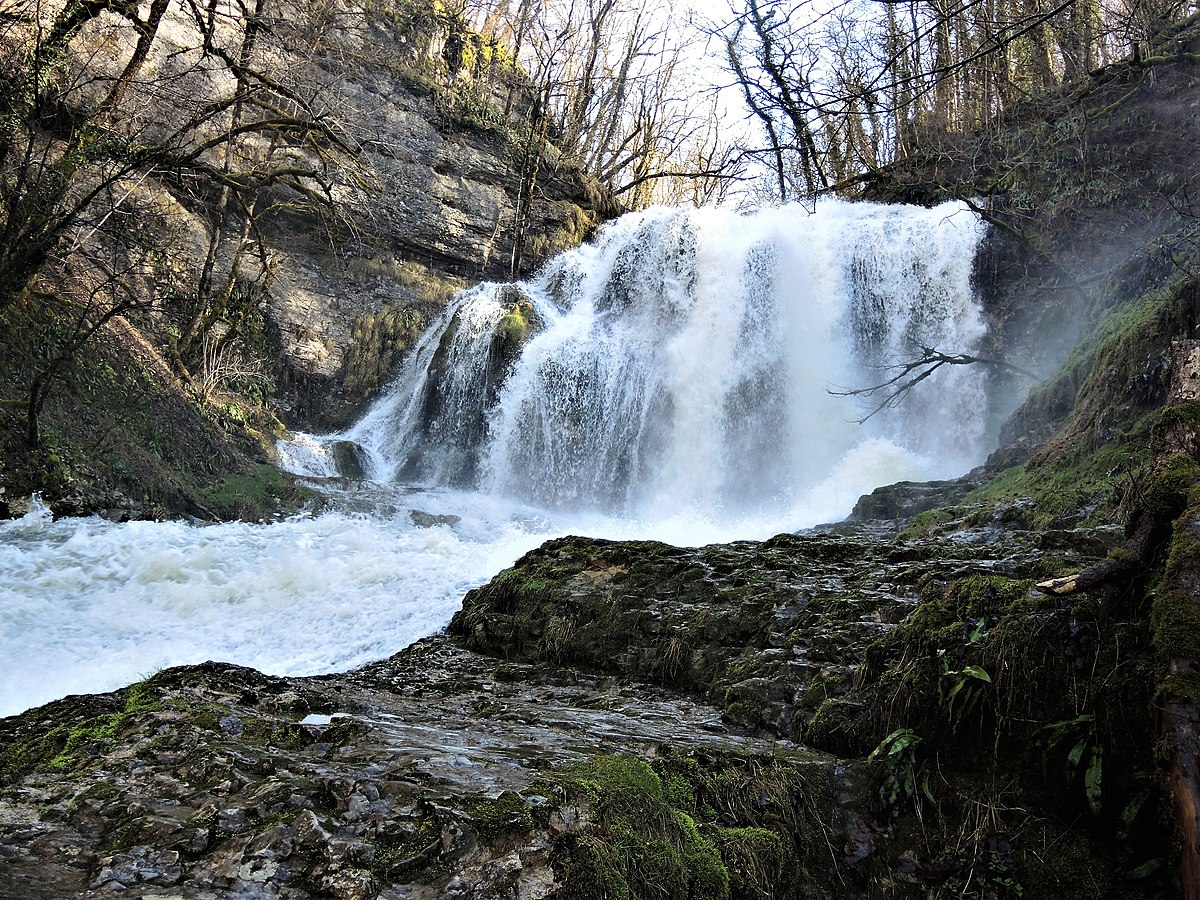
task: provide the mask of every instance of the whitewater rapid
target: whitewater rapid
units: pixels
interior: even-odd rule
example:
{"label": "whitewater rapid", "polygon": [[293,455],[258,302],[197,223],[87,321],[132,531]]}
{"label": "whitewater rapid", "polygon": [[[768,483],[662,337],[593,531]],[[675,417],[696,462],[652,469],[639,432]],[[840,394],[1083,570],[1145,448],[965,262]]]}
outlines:
{"label": "whitewater rapid", "polygon": [[[416,347],[391,386],[357,425],[338,435],[300,435],[279,447],[283,467],[302,476],[332,475],[335,441],[358,445],[371,480],[342,497],[344,510],[264,524],[111,523],[98,519],[55,520],[39,505],[21,520],[0,523],[0,717],[67,694],[109,690],[173,665],[221,659],[282,676],[346,670],[387,656],[446,625],[465,593],[549,538],[569,533],[614,538],[654,538],[683,546],[761,537],[841,519],[859,496],[884,483],[956,476],[984,458],[986,398],[977,372],[941,373],[905,403],[858,425],[864,407],[829,390],[878,380],[885,365],[921,346],[968,353],[984,333],[970,272],[982,229],[961,204],[926,209],[828,203],[813,216],[794,206],[745,216],[726,211],[650,210],[606,225],[593,243],[557,257],[533,280],[517,285],[483,285],[460,296]],[[497,364],[494,334],[519,302],[535,326],[515,357]],[[453,518],[418,528],[412,510]]]}
{"label": "whitewater rapid", "polygon": [[467,591],[546,539],[545,523],[534,517],[498,517],[480,501],[469,511],[452,497],[424,494],[419,509],[436,513],[452,506],[464,519],[456,526],[415,527],[406,507],[375,514],[329,513],[266,524],[230,523],[200,526],[177,522],[112,523],[98,518],[53,520],[45,507],[37,506],[22,519],[0,523],[0,717],[68,694],[111,690],[170,666],[212,659],[240,663],[276,675],[302,675],[343,670],[386,656],[445,626]]}

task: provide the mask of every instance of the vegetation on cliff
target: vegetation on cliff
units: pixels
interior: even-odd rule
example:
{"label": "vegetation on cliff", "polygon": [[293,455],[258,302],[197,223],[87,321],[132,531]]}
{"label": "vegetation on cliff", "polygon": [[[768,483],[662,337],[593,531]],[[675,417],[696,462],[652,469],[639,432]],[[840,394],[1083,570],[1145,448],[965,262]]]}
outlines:
{"label": "vegetation on cliff", "polygon": [[[433,313],[462,282],[455,254],[468,257],[471,272],[513,271],[581,238],[612,205],[570,162],[542,161],[548,147],[535,144],[531,79],[494,38],[483,39],[456,11],[408,3],[327,6],[262,2],[219,17],[212,8],[163,0],[146,11],[106,4],[16,4],[3,20],[5,130],[0,145],[0,323],[0,484],[4,514],[18,514],[36,490],[59,512],[263,518],[294,504],[301,494],[266,469],[286,419],[336,421],[354,412],[390,373]],[[381,153],[381,140],[401,145],[406,160],[422,141],[469,141],[478,147],[462,163],[473,181],[439,193],[434,206],[382,224],[376,206],[411,177],[388,169],[397,152]],[[410,90],[391,101],[409,106],[386,123],[390,134],[352,121],[357,89],[382,74]],[[479,103],[505,127],[480,130],[462,109]],[[457,207],[488,220],[486,237],[474,220],[448,227],[443,212]],[[518,156],[533,146],[539,174],[516,172]],[[436,156],[415,164],[441,167]]]}

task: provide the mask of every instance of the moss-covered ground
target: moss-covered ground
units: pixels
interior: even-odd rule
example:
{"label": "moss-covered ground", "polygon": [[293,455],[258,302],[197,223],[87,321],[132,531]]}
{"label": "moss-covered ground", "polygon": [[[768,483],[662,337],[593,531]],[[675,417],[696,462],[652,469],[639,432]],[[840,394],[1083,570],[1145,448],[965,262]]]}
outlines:
{"label": "moss-covered ground", "polygon": [[703,756],[668,754],[648,762],[632,755],[600,756],[554,776],[551,782],[587,824],[556,842],[552,862],[562,885],[559,896],[566,898],[622,898],[651,897],[714,900],[734,898],[780,898],[804,895],[804,886],[834,865],[826,823],[818,811],[828,809],[831,789],[818,768],[782,757],[775,761],[735,754]]}
{"label": "moss-covered ground", "polygon": [[31,449],[25,435],[25,404],[31,377],[44,363],[37,351],[70,325],[65,322],[33,323],[11,308],[0,331],[0,485],[9,501],[37,492],[60,514],[80,514],[103,510],[152,517],[191,515],[205,520],[242,519],[254,521],[292,510],[313,497],[270,464],[273,443],[284,431],[260,394],[216,393],[202,400],[177,380],[162,358],[131,325],[120,320],[98,333],[73,356],[53,384],[40,419],[40,445]]}

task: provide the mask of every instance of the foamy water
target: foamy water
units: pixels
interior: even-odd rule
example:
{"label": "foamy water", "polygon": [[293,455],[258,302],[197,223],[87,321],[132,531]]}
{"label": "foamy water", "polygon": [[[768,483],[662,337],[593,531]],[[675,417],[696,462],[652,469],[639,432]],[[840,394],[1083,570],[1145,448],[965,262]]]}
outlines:
{"label": "foamy water", "polygon": [[405,508],[393,516],[329,514],[258,525],[239,523],[197,526],[174,522],[114,524],[97,519],[52,520],[42,508],[19,520],[0,524],[0,715],[8,715],[70,693],[110,690],[169,666],[212,659],[243,664],[273,674],[310,674],[342,670],[387,656],[446,625],[466,591],[546,539],[535,521],[487,521],[477,513],[457,527],[415,528]]}
{"label": "foamy water", "polygon": [[[275,675],[307,675],[346,670],[388,656],[447,625],[465,594],[547,539],[568,534],[625,539],[653,538],[683,546],[763,537],[844,517],[860,494],[881,483],[924,476],[921,461],[880,439],[869,439],[846,455],[828,481],[816,487],[787,513],[714,517],[710,510],[688,509],[654,520],[541,510],[484,494],[430,491],[391,494],[382,513],[328,513],[267,524],[230,523],[200,526],[177,522],[112,523],[96,518],[54,520],[40,505],[20,520],[0,523],[0,717],[67,695],[116,689],[169,666],[215,660],[245,665]],[[462,517],[454,526],[415,527],[409,509]]]}

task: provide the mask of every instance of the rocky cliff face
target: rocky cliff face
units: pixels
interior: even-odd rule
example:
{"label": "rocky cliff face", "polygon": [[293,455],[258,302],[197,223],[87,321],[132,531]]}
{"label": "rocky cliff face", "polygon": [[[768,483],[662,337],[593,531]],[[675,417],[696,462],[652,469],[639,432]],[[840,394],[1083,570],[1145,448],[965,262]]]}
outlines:
{"label": "rocky cliff face", "polygon": [[[124,181],[93,210],[102,222],[119,206],[146,254],[128,263],[131,312],[97,332],[56,374],[42,418],[43,446],[33,449],[26,438],[23,405],[46,362],[36,351],[72,331],[70,305],[8,317],[0,334],[0,515],[20,515],[36,491],[59,513],[262,518],[295,498],[271,471],[273,439],[285,428],[328,430],[348,422],[393,374],[398,363],[453,291],[480,280],[528,270],[556,250],[576,244],[616,208],[532,126],[533,98],[526,74],[438,4],[393,0],[342,0],[321,4],[270,2],[254,61],[280,89],[265,101],[263,116],[286,115],[288,92],[306,98],[303,122],[326,121],[342,148],[326,157],[299,138],[273,144],[259,133],[233,149],[251,185],[228,204],[221,199],[221,156],[212,148],[199,162],[204,178],[157,166]],[[231,92],[231,72],[190,64],[203,40],[187,3],[169,3],[151,48],[130,134],[154,142],[166,131],[193,148],[207,140],[203,103]],[[74,61],[115,78],[138,37],[133,23],[89,6],[96,19],[70,44]],[[244,37],[238,16],[218,17],[213,42],[234,54]],[[324,173],[318,185],[271,180],[290,163]],[[88,289],[58,273],[46,272],[47,295]],[[219,236],[210,279],[203,276],[214,236]],[[237,335],[226,358],[217,351],[228,335]]]}
{"label": "rocky cliff face", "polygon": [[[333,224],[282,212],[267,218],[263,231],[274,274],[267,307],[284,365],[279,408],[290,425],[324,427],[344,422],[377,388],[435,310],[456,290],[488,278],[506,278],[530,270],[555,251],[579,244],[603,219],[619,211],[580,171],[560,162],[551,143],[542,143],[537,177],[527,210],[519,208],[530,179],[532,92],[524,73],[503,59],[469,67],[446,51],[448,41],[480,41],[436,5],[403,2],[376,4],[348,0],[330,11],[316,56],[308,58],[281,49],[277,63],[324,93],[323,102],[355,144],[355,159],[335,178]],[[207,233],[202,209],[195,209],[197,238]]]}

